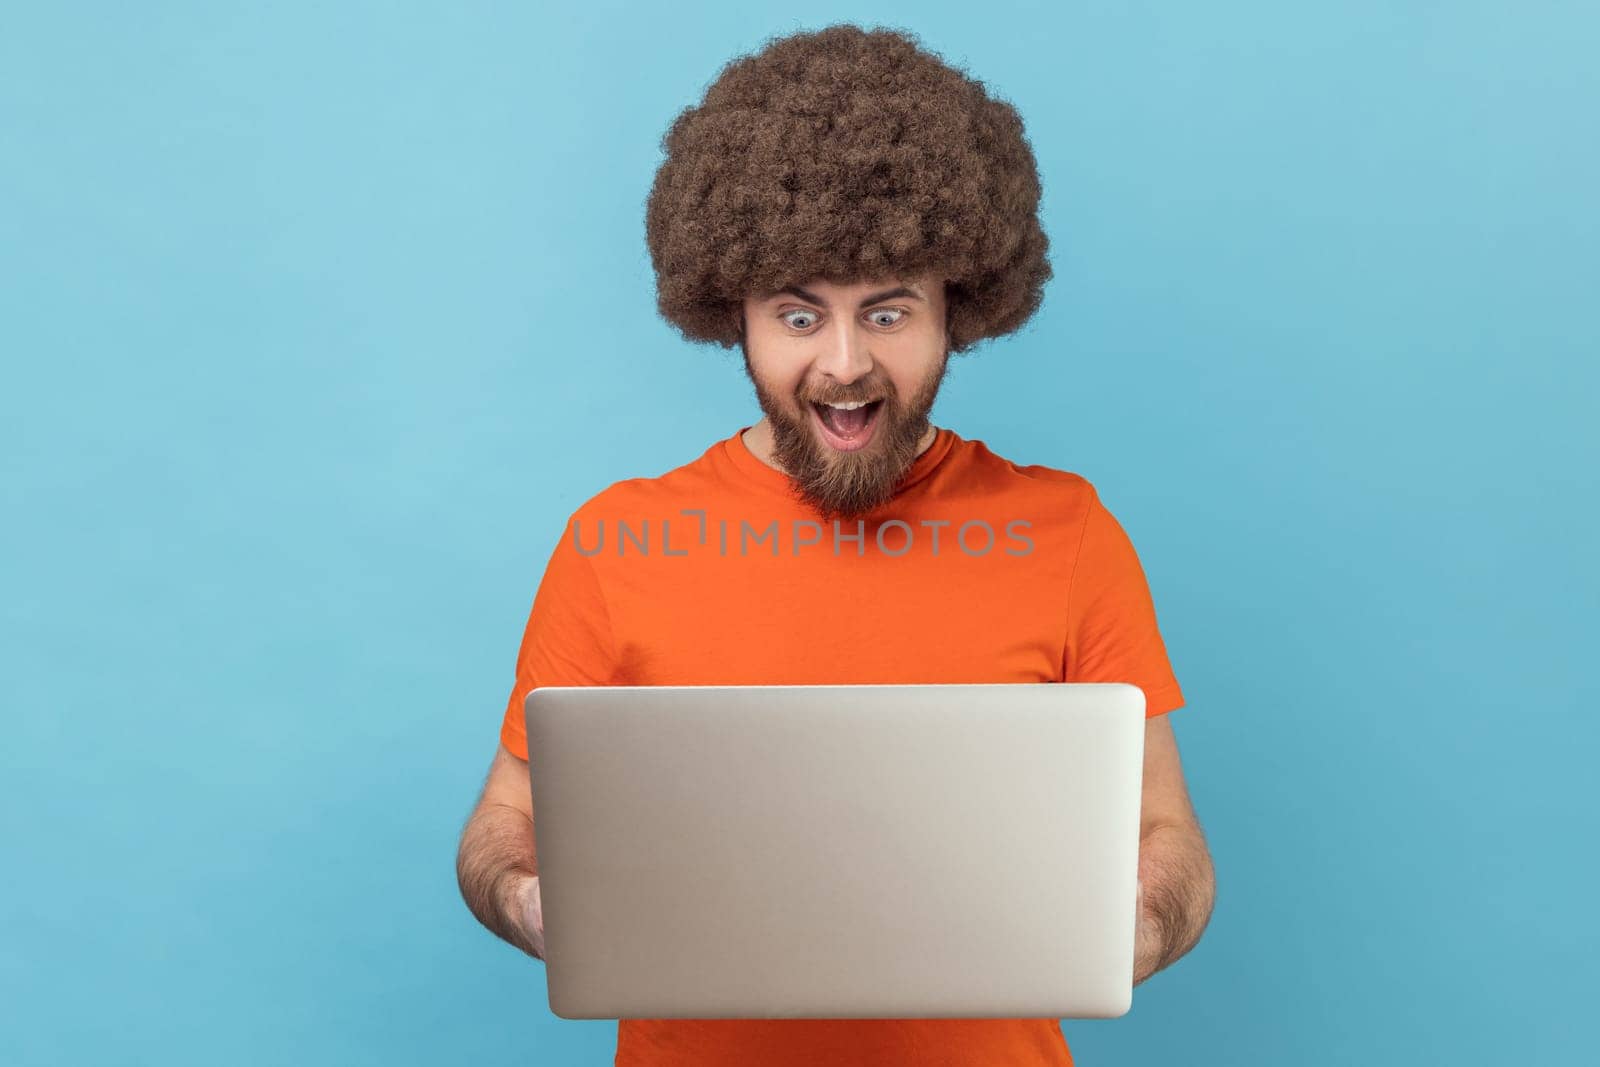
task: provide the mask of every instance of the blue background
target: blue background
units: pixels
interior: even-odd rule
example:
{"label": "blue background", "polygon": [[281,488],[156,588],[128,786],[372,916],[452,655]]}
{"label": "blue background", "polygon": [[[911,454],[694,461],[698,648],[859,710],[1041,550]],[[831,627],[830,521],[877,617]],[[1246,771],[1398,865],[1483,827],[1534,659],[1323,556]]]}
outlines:
{"label": "blue background", "polygon": [[841,4],[672,6],[340,5],[10,5],[0,37],[0,349],[3,353],[3,697],[0,1042],[9,1063],[611,1063],[616,1025],[550,1016],[541,969],[480,929],[457,897],[453,851],[495,745],[522,625],[547,556],[571,507],[613,479],[664,472],[759,416],[734,352],[687,345],[656,317],[641,215],[665,128],[730,58],[772,35],[846,19],[905,27],[1019,107],[1039,159],[1056,276],[1026,331],[957,360],[934,418],[1014,459],[1074,469],[1094,481],[1141,551],[1186,706],[1173,719],[1219,873],[1219,904],[1201,946],[1139,990],[1129,1017],[1063,1026],[1081,1064],[1558,1063],[1585,1055],[1596,974],[1595,627],[1600,148],[1595,8],[1577,3],[1208,4]]}

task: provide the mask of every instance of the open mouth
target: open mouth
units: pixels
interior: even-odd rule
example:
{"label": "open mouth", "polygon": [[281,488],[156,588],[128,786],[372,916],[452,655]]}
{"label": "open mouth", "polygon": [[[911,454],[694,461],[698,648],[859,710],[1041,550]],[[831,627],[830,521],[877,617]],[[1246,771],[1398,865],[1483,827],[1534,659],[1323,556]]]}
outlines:
{"label": "open mouth", "polygon": [[837,405],[814,402],[810,405],[814,411],[825,438],[834,448],[844,451],[851,451],[865,446],[872,437],[883,402],[880,398],[865,404],[857,402]]}

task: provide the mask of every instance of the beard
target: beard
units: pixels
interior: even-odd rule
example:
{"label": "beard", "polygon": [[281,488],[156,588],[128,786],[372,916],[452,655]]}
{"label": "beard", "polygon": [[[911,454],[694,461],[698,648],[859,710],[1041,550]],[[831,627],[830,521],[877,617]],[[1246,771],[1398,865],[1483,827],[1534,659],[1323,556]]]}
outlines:
{"label": "beard", "polygon": [[929,415],[948,368],[948,349],[909,399],[900,397],[891,379],[875,373],[852,384],[844,396],[829,393],[825,399],[840,402],[855,398],[881,398],[871,438],[863,448],[842,452],[822,441],[813,425],[812,396],[804,386],[786,402],[765,387],[753,371],[746,343],[741,339],[746,371],[772,430],[774,459],[791,478],[796,496],[827,519],[852,518],[866,514],[890,500],[918,455],[918,445],[931,425]]}

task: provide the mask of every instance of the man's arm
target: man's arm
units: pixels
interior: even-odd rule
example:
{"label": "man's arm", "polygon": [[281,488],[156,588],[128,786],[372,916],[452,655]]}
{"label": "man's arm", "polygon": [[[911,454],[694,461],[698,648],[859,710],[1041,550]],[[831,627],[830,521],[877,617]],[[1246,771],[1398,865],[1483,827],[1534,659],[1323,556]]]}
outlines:
{"label": "man's arm", "polygon": [[1184,956],[1198,942],[1211,916],[1215,895],[1214,869],[1206,842],[1188,795],[1175,736],[1167,713],[1146,720],[1138,875],[1141,891],[1134,975],[1135,985]]}
{"label": "man's arm", "polygon": [[530,929],[532,912],[537,911],[537,896],[530,907],[529,897],[536,891],[538,870],[535,852],[532,802],[527,761],[518,758],[501,744],[491,765],[481,797],[462,834],[456,864],[459,888],[470,911],[492,933],[533,957],[543,959],[542,928]]}

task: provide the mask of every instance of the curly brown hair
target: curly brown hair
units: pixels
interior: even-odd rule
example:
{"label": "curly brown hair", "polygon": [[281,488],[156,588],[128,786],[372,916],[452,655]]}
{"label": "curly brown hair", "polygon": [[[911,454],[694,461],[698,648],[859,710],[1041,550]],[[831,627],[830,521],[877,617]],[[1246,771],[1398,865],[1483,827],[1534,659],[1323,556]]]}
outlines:
{"label": "curly brown hair", "polygon": [[1041,192],[1036,163],[1019,115],[1008,102],[989,96],[983,85],[926,51],[909,32],[843,24],[768,40],[761,51],[729,61],[699,103],[680,111],[661,141],[665,154],[646,204],[647,241],[656,273],[658,309],[688,340],[731,347],[740,339],[743,299],[816,278],[844,285],[881,277],[935,274],[945,279],[950,352],[1018,330],[1037,310],[1052,272],[1037,212]]}

